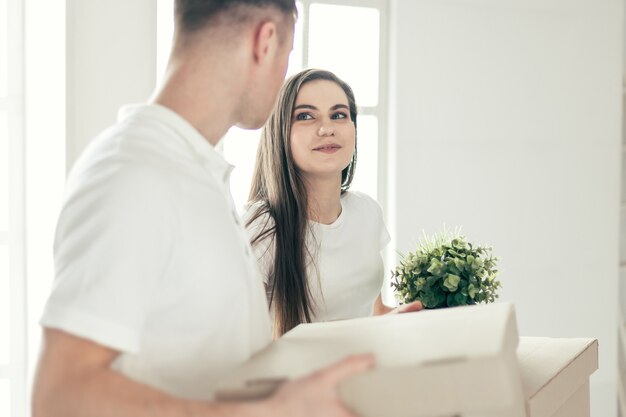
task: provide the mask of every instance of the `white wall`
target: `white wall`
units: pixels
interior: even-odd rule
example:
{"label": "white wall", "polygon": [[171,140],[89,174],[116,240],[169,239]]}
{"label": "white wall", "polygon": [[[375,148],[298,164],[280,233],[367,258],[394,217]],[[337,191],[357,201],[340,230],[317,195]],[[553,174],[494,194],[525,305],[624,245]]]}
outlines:
{"label": "white wall", "polygon": [[493,244],[495,254],[501,257],[502,300],[515,302],[521,336],[597,337],[600,345],[600,369],[592,378],[592,416],[600,417],[616,416],[616,349],[618,250],[618,171],[620,154],[622,5],[620,0],[392,0],[392,39],[391,154],[398,159],[390,164],[396,183],[389,214],[398,251],[413,250],[422,229],[431,234],[446,226],[461,226],[471,241]]}
{"label": "white wall", "polygon": [[119,106],[128,103],[146,101],[155,86],[156,44],[156,0],[67,0],[67,167],[71,166],[88,141],[105,128],[115,122]]}

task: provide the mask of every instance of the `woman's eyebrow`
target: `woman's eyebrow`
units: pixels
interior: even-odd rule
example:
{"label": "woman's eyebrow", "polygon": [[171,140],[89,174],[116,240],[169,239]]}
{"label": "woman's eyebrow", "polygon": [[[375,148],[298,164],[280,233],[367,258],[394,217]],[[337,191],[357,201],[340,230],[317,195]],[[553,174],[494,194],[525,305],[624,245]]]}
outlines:
{"label": "woman's eyebrow", "polygon": [[294,107],[294,110],[302,109],[303,108],[315,110],[318,110],[318,108],[312,105],[306,104],[301,104]]}
{"label": "woman's eyebrow", "polygon": [[[308,104],[301,104],[294,107],[294,110],[302,109],[302,108],[315,110],[319,110],[318,108],[312,105]],[[333,110],[342,109],[346,109],[350,110],[348,106],[344,104],[336,104],[329,109]]]}

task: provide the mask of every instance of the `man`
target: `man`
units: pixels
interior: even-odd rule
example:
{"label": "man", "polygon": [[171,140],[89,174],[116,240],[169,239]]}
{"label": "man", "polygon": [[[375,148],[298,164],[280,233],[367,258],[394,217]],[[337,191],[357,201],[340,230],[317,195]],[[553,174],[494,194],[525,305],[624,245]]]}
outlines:
{"label": "man", "polygon": [[244,231],[235,212],[227,183],[231,168],[212,148],[232,125],[258,129],[267,118],[285,74],[292,43],[295,9],[294,0],[176,0],[176,34],[165,80],[149,104],[123,107],[119,122],[95,139],[77,162],[68,179],[65,202],[59,220],[55,242],[56,281],[41,322],[44,327],[44,343],[33,394],[34,417],[251,416],[352,416],[338,399],[337,384],[345,378],[373,366],[372,356],[355,356],[305,378],[284,384],[269,400],[241,403],[220,403],[212,400],[217,382],[270,341],[270,325],[264,293]]}

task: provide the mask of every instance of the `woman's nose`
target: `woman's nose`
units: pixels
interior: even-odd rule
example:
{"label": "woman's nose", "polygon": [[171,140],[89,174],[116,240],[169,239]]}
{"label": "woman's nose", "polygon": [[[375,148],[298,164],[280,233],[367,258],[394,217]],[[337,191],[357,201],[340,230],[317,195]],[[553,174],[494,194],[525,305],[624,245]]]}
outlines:
{"label": "woman's nose", "polygon": [[333,136],[334,134],[334,128],[331,126],[321,125],[318,131],[318,135],[321,136]]}

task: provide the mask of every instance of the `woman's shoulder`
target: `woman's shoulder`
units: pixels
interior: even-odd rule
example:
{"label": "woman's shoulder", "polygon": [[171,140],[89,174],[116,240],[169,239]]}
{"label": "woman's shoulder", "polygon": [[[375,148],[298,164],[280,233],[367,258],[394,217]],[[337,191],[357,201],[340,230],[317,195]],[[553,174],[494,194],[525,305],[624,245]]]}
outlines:
{"label": "woman's shoulder", "polygon": [[354,191],[350,190],[345,192],[342,196],[343,205],[349,208],[353,208],[357,210],[369,209],[382,214],[382,209],[380,203],[376,200],[367,194],[359,191]]}
{"label": "woman's shoulder", "polygon": [[364,193],[357,191],[348,191],[342,196],[343,200],[342,205],[345,211],[345,216],[351,220],[348,221],[353,232],[365,237],[365,241],[378,242],[377,250],[381,250],[389,241],[389,235],[385,223],[381,205],[372,197]]}

